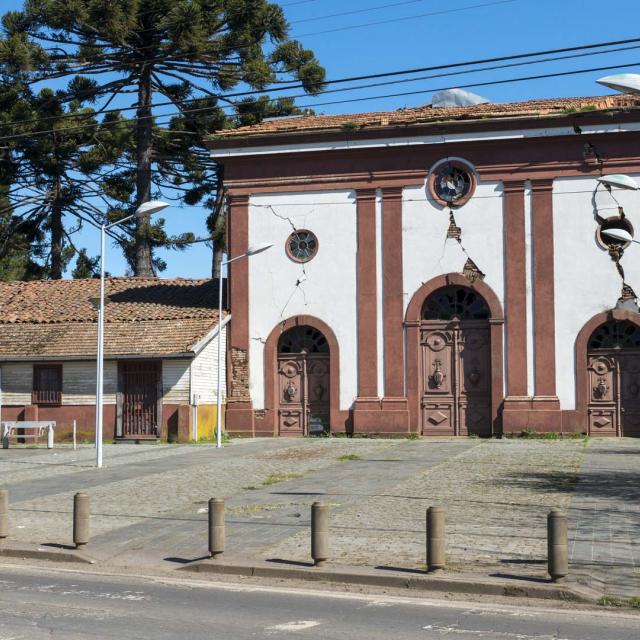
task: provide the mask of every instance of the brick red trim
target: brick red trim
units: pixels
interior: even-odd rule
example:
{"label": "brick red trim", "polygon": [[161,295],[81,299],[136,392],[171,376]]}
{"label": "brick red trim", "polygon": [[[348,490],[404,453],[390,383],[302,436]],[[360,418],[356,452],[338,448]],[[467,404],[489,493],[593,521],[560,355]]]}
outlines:
{"label": "brick red trim", "polygon": [[384,379],[385,398],[405,398],[404,383],[403,304],[403,264],[402,213],[402,187],[386,188],[382,190],[383,198],[382,230],[383,238],[383,258],[384,360],[385,364]]}
{"label": "brick red trim", "polygon": [[[232,319],[228,325],[227,364],[227,401],[225,417],[226,429],[231,432],[251,435],[255,434],[252,405],[248,390],[249,382],[249,283],[248,260],[239,260],[229,265],[228,281],[229,303]],[[243,255],[248,250],[248,223],[249,195],[230,192],[228,196],[229,207],[228,222],[229,256]],[[234,368],[232,356],[233,352],[238,353],[245,352],[247,367],[246,372],[245,389],[234,383]]]}
{"label": "brick red trim", "polygon": [[420,433],[420,391],[422,387],[420,359],[420,328],[422,307],[427,297],[442,287],[451,286],[464,286],[474,291],[486,301],[490,311],[491,363],[492,377],[491,381],[492,395],[492,430],[495,435],[501,432],[501,423],[500,410],[503,399],[503,334],[504,313],[498,297],[488,284],[480,280],[470,283],[462,274],[446,274],[435,278],[422,285],[413,295],[407,309],[405,320],[407,331],[407,393],[409,404],[411,432]]}
{"label": "brick red trim", "polygon": [[532,181],[532,215],[533,267],[532,279],[533,287],[534,349],[535,377],[535,395],[533,399],[534,404],[543,405],[549,409],[560,409],[559,401],[556,395],[555,328],[554,267],[553,202],[553,179]]}
{"label": "brick red trim", "polygon": [[324,322],[316,317],[305,315],[298,315],[290,318],[278,324],[270,333],[265,343],[264,354],[265,408],[255,419],[255,431],[261,435],[278,436],[278,422],[277,418],[278,402],[277,357],[278,341],[281,335],[290,328],[303,325],[312,327],[321,332],[329,343],[330,365],[330,427],[332,431],[343,432],[350,429],[350,422],[349,411],[340,411],[340,354],[339,345],[333,330]]}
{"label": "brick red trim", "polygon": [[505,298],[507,306],[507,312],[505,328],[507,348],[507,386],[505,403],[514,398],[522,399],[527,397],[527,354],[526,283],[525,227],[524,198],[524,181],[504,181],[504,245],[505,267]]}
{"label": "brick red trim", "polygon": [[[341,189],[389,188],[423,184],[427,174],[427,169],[446,156],[464,158],[475,167],[479,179],[487,181],[539,179],[548,179],[564,177],[598,175],[599,167],[586,163],[583,157],[585,137],[578,135],[543,138],[464,142],[411,146],[405,146],[399,154],[397,147],[383,148],[315,151],[301,154],[262,155],[259,162],[252,156],[221,159],[225,166],[225,183],[237,193],[318,191]],[[629,173],[640,172],[640,157],[636,151],[640,146],[640,132],[597,134],[598,153],[607,158],[607,171]]]}
{"label": "brick red trim", "polygon": [[377,320],[376,233],[376,189],[357,190],[357,252],[356,256],[357,268],[357,313],[358,367],[358,398],[377,399],[377,368],[378,364],[377,343]]}

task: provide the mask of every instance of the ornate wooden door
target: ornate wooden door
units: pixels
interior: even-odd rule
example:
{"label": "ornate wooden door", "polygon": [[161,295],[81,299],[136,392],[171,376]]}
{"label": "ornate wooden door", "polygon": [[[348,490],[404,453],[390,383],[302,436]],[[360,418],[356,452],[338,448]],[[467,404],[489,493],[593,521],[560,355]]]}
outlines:
{"label": "ornate wooden door", "polygon": [[490,336],[487,322],[451,322],[435,327],[432,322],[422,328],[422,432],[427,435],[491,435],[491,391]]}
{"label": "ornate wooden door", "polygon": [[161,363],[156,361],[146,361],[144,362],[121,362],[119,366],[120,385],[121,427],[118,432],[121,437],[134,439],[160,437],[160,408],[162,399],[161,380]]}
{"label": "ornate wooden door", "polygon": [[322,333],[311,327],[302,325],[292,328],[281,336],[278,347],[278,415],[280,435],[311,435],[329,432],[330,426],[330,356],[328,344]]}
{"label": "ornate wooden door", "polygon": [[588,411],[589,435],[630,436],[640,437],[640,331],[637,326],[627,321],[611,321],[600,326],[590,338],[587,362],[589,387],[588,392],[589,402]]}
{"label": "ornate wooden door", "polygon": [[472,289],[461,286],[448,286],[434,292],[425,301],[422,311],[421,336],[422,367],[421,374],[421,398],[422,432],[427,435],[492,435],[491,392],[491,346],[490,341],[489,310],[484,300]]}
{"label": "ornate wooden door", "polygon": [[309,354],[303,353],[278,356],[279,417],[279,427],[280,435],[312,435],[328,431],[329,425],[329,356],[324,354]]}

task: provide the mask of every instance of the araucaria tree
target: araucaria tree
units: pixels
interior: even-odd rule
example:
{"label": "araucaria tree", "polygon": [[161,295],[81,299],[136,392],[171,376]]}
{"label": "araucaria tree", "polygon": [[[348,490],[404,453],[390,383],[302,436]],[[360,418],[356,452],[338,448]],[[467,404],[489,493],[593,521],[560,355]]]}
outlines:
{"label": "araucaria tree", "polygon": [[[246,90],[262,90],[279,81],[296,79],[307,92],[320,92],[325,74],[312,52],[287,37],[287,24],[281,7],[263,0],[27,0],[22,11],[7,14],[3,21],[5,39],[0,48],[0,61],[29,74],[29,83],[81,76],[75,82],[81,93],[69,98],[92,100],[98,115],[107,109],[135,107],[135,119],[130,148],[122,153],[128,164],[109,176],[106,189],[117,204],[112,216],[124,215],[158,194],[183,200],[187,204],[206,203],[213,211],[222,201],[216,197],[220,177],[214,164],[207,161],[201,137],[216,129],[232,125],[236,118],[265,112],[264,100],[243,97],[240,117],[235,100]],[[138,218],[133,230],[135,240],[129,256],[135,275],[154,276],[154,246],[184,243],[184,239],[168,239],[157,224],[152,226],[148,218]],[[287,113],[294,108],[291,102],[270,103],[266,112]],[[219,230],[221,225],[212,220],[209,228]],[[227,95],[235,88],[236,98]]]}

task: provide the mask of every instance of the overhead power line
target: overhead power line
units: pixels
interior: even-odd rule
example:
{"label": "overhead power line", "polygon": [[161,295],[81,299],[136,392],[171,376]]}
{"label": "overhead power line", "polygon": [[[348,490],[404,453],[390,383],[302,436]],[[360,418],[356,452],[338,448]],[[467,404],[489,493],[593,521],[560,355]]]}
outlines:
{"label": "overhead power line", "polygon": [[294,37],[297,39],[350,30],[406,21],[413,20],[420,18],[466,11],[481,8],[518,2],[520,0],[495,0],[495,1],[476,4],[426,13],[394,18],[355,25],[340,27],[319,31],[299,34]]}
{"label": "overhead power line", "polygon": [[[640,38],[633,38],[623,40],[611,41],[553,49],[480,59],[409,69],[339,78],[325,81],[324,86],[374,79],[388,78],[406,75],[413,75],[424,72],[446,70],[491,63],[526,59],[562,53],[568,53],[582,51],[591,51],[601,48],[634,43],[640,43]],[[12,121],[0,123],[1,127],[26,125],[45,121],[84,117],[89,118],[110,113],[119,113],[138,110],[136,105],[129,107],[114,108],[94,111],[86,114],[70,113],[34,119]],[[257,96],[292,89],[304,88],[301,83],[289,83],[262,90],[254,90],[223,94],[215,97],[220,100],[227,100],[231,98]],[[175,106],[173,101],[164,101],[151,105],[155,108],[166,106]],[[192,104],[204,98],[195,98],[182,101],[182,105]],[[615,49],[594,53],[598,55],[619,51],[624,49]],[[357,86],[352,90],[383,85],[379,84]],[[532,64],[548,62],[548,60],[532,61]],[[232,105],[213,108],[234,108]],[[494,70],[494,67],[483,70]],[[568,56],[557,60],[570,58]],[[472,69],[467,72],[477,71]],[[303,98],[308,94],[302,94]]]}
{"label": "overhead power line", "polygon": [[[447,86],[407,92],[403,92],[323,102],[304,105],[297,105],[300,109],[322,106],[342,104],[384,99],[395,97],[402,97],[429,94],[457,88],[474,88],[507,84],[511,83],[561,77],[640,66],[640,61],[627,64],[604,66],[585,69],[542,74],[506,79]],[[173,118],[181,114],[205,112],[219,107],[203,107],[195,109],[185,110],[179,113],[150,116],[142,118],[130,118],[127,122],[135,122],[139,120],[152,118],[157,121],[163,118]],[[56,130],[41,131],[5,136],[0,136],[1,141],[44,135],[55,132]],[[65,128],[65,132],[103,126],[112,126],[120,122],[108,123]],[[170,120],[166,122],[156,124],[168,124]]]}

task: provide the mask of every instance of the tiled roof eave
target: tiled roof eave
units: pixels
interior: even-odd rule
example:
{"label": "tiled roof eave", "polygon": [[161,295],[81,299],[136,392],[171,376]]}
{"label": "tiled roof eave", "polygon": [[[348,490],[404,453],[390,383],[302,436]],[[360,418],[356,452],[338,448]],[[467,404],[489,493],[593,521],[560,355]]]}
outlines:
{"label": "tiled roof eave", "polygon": [[235,136],[230,136],[217,140],[210,139],[207,143],[210,148],[237,146],[259,146],[262,141],[272,141],[276,137],[285,139],[305,138],[311,135],[315,136],[332,135],[339,133],[356,137],[365,137],[369,134],[379,135],[386,133],[391,137],[399,131],[405,132],[409,130],[446,127],[450,128],[477,123],[498,122],[504,123],[509,122],[519,123],[528,122],[537,123],[551,119],[558,120],[567,120],[578,115],[583,116],[589,114],[601,116],[603,120],[622,112],[627,113],[634,110],[638,112],[638,117],[640,121],[640,108],[614,108],[589,112],[565,113],[552,112],[544,114],[539,113],[499,114],[479,117],[475,115],[464,115],[454,118],[428,119],[404,123],[399,122],[386,125],[378,125],[368,124],[353,130],[347,131],[341,126],[298,129],[284,129],[254,133],[239,134]]}

